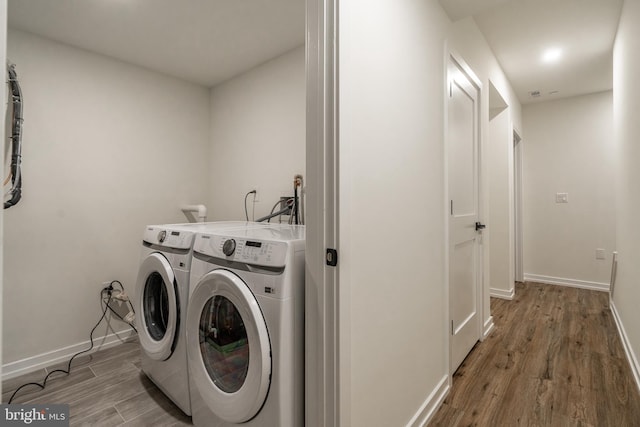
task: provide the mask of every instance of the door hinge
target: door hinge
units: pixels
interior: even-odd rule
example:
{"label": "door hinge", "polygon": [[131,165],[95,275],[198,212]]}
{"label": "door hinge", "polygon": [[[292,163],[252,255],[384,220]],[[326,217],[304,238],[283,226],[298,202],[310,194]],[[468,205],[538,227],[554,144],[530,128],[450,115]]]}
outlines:
{"label": "door hinge", "polygon": [[450,83],[449,90],[449,96],[452,97],[452,89],[453,83]]}
{"label": "door hinge", "polygon": [[454,323],[452,319],[451,321],[451,334],[453,337],[454,333]]}
{"label": "door hinge", "polygon": [[336,249],[328,248],[326,250],[326,265],[331,266],[337,266],[338,260],[338,253]]}
{"label": "door hinge", "polygon": [[453,215],[453,200],[451,200],[450,203],[450,215]]}

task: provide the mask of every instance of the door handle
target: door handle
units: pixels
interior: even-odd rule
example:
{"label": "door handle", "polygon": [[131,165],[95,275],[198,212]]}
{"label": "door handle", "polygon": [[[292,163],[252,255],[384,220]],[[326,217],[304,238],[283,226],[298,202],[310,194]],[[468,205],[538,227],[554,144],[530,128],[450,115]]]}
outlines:
{"label": "door handle", "polygon": [[475,230],[478,231],[486,228],[486,225],[479,222],[476,222],[475,225]]}

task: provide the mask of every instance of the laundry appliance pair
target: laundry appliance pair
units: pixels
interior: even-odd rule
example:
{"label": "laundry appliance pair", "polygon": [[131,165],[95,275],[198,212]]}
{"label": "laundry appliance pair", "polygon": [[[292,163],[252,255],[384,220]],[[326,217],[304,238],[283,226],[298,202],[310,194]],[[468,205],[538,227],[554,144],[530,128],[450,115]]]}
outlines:
{"label": "laundry appliance pair", "polygon": [[195,426],[262,426],[266,425],[293,426],[303,425],[304,269],[304,226],[237,222],[209,223],[147,226],[144,233],[142,257],[136,288],[137,325],[140,339],[142,368],[149,378],[188,415],[192,415]]}

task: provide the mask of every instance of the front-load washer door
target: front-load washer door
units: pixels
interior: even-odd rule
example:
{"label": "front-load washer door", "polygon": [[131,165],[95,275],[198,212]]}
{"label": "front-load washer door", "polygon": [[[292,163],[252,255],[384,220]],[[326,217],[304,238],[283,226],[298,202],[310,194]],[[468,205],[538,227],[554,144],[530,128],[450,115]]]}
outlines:
{"label": "front-load washer door", "polygon": [[138,333],[141,346],[144,352],[152,359],[162,361],[171,357],[177,340],[179,316],[179,308],[177,290],[173,269],[165,257],[158,253],[151,253],[141,264],[136,285]]}
{"label": "front-load washer door", "polygon": [[270,343],[266,323],[259,305],[250,289],[238,276],[227,270],[219,269],[208,273],[197,283],[189,300],[187,325],[188,360],[191,380],[209,409],[218,417],[230,423],[241,423],[252,419],[262,408],[269,389],[271,370],[271,358]]}

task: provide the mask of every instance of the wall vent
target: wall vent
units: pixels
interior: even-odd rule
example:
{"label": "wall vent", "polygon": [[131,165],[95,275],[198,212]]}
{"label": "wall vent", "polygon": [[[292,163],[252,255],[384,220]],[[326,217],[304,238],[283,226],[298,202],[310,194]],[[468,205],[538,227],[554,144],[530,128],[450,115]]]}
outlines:
{"label": "wall vent", "polygon": [[536,90],[528,92],[529,96],[529,97],[533,98],[537,98],[541,96],[541,92],[539,90]]}

